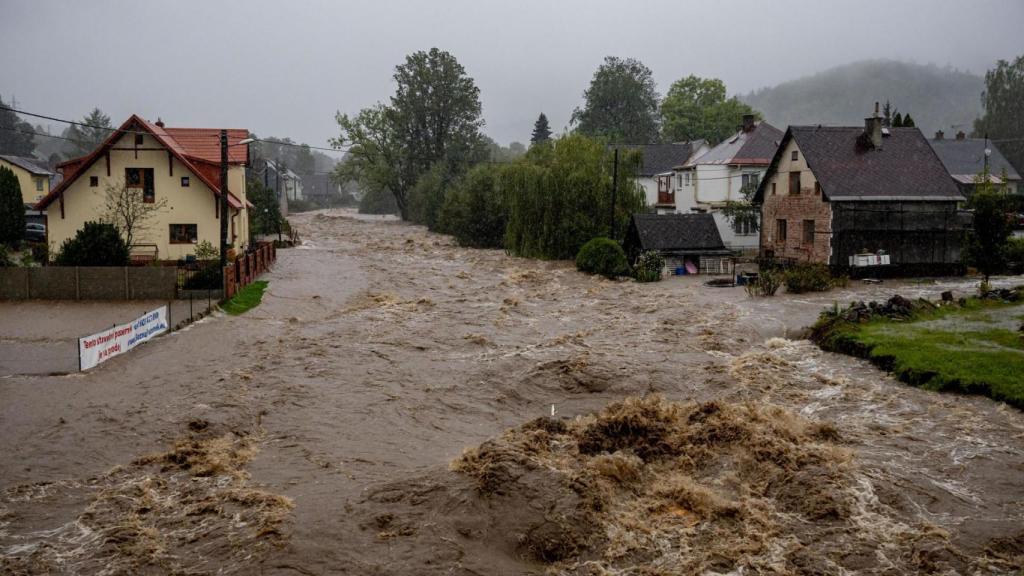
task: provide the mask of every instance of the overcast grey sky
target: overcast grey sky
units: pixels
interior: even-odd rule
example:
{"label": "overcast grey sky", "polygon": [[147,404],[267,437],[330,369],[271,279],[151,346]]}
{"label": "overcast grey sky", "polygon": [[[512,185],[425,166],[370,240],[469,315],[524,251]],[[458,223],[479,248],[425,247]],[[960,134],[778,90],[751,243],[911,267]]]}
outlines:
{"label": "overcast grey sky", "polygon": [[132,112],[176,126],[245,127],[263,136],[287,136],[321,147],[336,133],[335,110],[353,113],[393,94],[392,71],[407,53],[436,46],[454,53],[480,87],[487,133],[502,143],[527,140],[538,112],[546,112],[557,132],[564,129],[594,71],[606,55],[638,58],[652,69],[662,95],[674,79],[690,74],[723,78],[731,93],[743,93],[858,59],[889,58],[983,72],[997,60],[1024,54],[1024,0],[707,1],[663,0],[639,1],[474,0],[424,1],[250,1],[0,0],[0,93],[7,102],[13,94],[24,109],[77,119],[98,105],[118,124]]}

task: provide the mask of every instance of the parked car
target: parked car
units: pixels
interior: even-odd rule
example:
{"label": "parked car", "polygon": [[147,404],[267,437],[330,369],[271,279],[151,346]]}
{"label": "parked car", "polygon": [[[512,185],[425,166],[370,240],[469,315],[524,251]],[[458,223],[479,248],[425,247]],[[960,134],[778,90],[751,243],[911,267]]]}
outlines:
{"label": "parked car", "polygon": [[25,228],[25,238],[27,241],[38,242],[46,242],[46,226],[38,223],[26,223]]}

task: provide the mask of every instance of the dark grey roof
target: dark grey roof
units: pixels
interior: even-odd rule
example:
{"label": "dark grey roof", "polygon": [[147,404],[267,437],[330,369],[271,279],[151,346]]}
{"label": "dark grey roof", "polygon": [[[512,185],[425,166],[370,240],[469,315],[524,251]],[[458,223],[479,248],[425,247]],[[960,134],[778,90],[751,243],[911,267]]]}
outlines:
{"label": "dark grey roof", "polygon": [[29,172],[34,175],[43,176],[49,176],[54,173],[45,168],[38,166],[33,159],[10,155],[0,155],[1,158]]}
{"label": "dark grey roof", "polygon": [[784,132],[764,121],[755,122],[753,129],[748,132],[740,130],[704,154],[690,161],[687,166],[712,164],[721,165],[769,165],[783,136]]}
{"label": "dark grey roof", "polygon": [[680,165],[686,162],[694,151],[695,144],[699,145],[702,141],[688,142],[664,144],[630,145],[619,145],[619,149],[640,150],[642,157],[642,164],[638,172],[638,176],[649,177],[659,174],[672,171],[673,167]]}
{"label": "dark grey roof", "polygon": [[823,195],[831,201],[854,200],[964,200],[941,162],[918,128],[889,128],[890,135],[883,137],[881,149],[865,148],[857,143],[864,133],[864,127],[791,126],[787,131],[757,194],[761,199],[768,181],[775,172],[782,152],[791,137],[795,140],[808,166],[821,186]]}
{"label": "dark grey roof", "polygon": [[728,252],[724,245],[712,215],[705,213],[697,214],[633,214],[632,225],[637,232],[642,250],[658,250],[664,252]]}
{"label": "dark grey roof", "polygon": [[[951,139],[929,140],[930,144],[951,176],[975,176],[984,170],[986,139],[967,138],[962,140]],[[987,147],[992,151],[989,158],[990,174],[999,177],[1005,169],[1008,179],[1019,180],[1020,176],[992,142],[988,141]]]}

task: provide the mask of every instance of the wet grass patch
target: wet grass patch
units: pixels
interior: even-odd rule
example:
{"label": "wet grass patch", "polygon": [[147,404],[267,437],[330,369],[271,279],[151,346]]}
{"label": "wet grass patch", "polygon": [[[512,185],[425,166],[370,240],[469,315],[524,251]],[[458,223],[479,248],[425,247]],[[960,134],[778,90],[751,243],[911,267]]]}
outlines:
{"label": "wet grass patch", "polygon": [[812,331],[812,339],[824,349],[861,357],[890,372],[904,382],[931,390],[984,395],[1024,409],[1024,333],[1020,330],[1024,303],[1010,303],[984,299],[969,299],[957,304],[942,306],[918,303],[907,317],[891,317],[881,314],[851,322],[835,312],[825,314]]}
{"label": "wet grass patch", "polygon": [[263,293],[268,285],[268,281],[257,280],[243,288],[230,299],[221,306],[226,313],[233,315],[239,315],[259,305],[262,299]]}

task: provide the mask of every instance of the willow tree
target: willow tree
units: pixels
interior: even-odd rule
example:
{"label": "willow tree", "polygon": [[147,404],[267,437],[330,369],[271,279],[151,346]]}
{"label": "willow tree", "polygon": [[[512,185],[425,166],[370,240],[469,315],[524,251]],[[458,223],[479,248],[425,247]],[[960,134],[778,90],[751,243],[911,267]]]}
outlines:
{"label": "willow tree", "polygon": [[[551,146],[532,147],[523,160],[504,169],[500,177],[500,184],[507,212],[507,221],[504,246],[509,252],[517,256],[551,259],[573,259],[583,244],[595,237],[609,235],[611,230],[614,152],[599,141],[579,135],[569,135],[553,140]],[[617,240],[621,240],[627,228],[630,216],[644,208],[644,195],[635,179],[635,168],[638,164],[632,153],[620,153],[614,215]]]}

